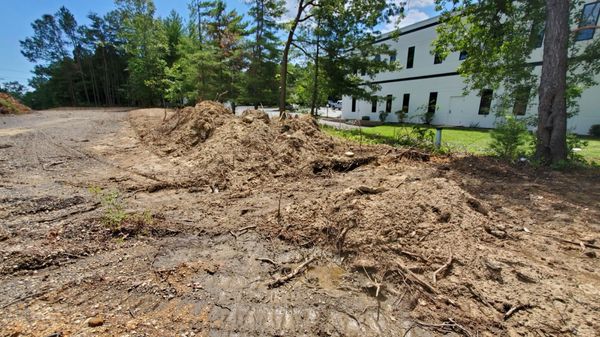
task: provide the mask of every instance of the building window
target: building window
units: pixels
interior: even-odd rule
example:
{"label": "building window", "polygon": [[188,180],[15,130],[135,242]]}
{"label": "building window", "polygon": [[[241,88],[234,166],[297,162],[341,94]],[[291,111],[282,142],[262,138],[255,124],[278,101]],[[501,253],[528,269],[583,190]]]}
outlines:
{"label": "building window", "polygon": [[415,47],[413,46],[414,47],[409,47],[408,52],[406,68],[408,69],[413,68],[414,62]]}
{"label": "building window", "polygon": [[529,95],[532,88],[524,86],[525,87],[520,87],[516,89],[515,93],[513,110],[513,114],[521,116],[526,114],[527,109],[529,102]]}
{"label": "building window", "polygon": [[407,93],[403,95],[402,112],[406,114],[409,110],[410,98],[410,94]]}
{"label": "building window", "polygon": [[374,61],[375,60],[376,62],[380,62],[381,60],[381,55],[375,55]]}
{"label": "building window", "polygon": [[437,53],[435,53],[434,58],[434,64],[440,64],[442,63],[442,59],[440,55]]}
{"label": "building window", "polygon": [[430,113],[435,113],[436,110],[438,93],[436,92],[431,92],[429,96],[428,107],[427,112]]}
{"label": "building window", "polygon": [[356,112],[356,98],[354,97],[352,97],[351,113],[352,112]]}
{"label": "building window", "polygon": [[397,58],[397,54],[395,51],[391,53],[390,56],[390,63],[395,62]]}
{"label": "building window", "polygon": [[493,90],[489,89],[485,89],[480,92],[481,99],[480,104],[478,112],[479,115],[488,115],[490,112],[493,95]]}
{"label": "building window", "polygon": [[372,97],[371,100],[371,111],[372,113],[376,113],[377,111],[377,104],[378,102],[377,97]]}
{"label": "building window", "polygon": [[465,51],[461,51],[459,55],[459,60],[462,60],[460,61],[467,59],[468,55],[469,54]]}
{"label": "building window", "polygon": [[386,98],[386,105],[385,112],[387,113],[391,113],[392,109],[392,102],[393,98],[392,95],[387,95]]}
{"label": "building window", "polygon": [[533,48],[537,48],[536,49],[541,47],[543,43],[545,32],[545,28],[544,23],[542,20],[541,22],[537,22],[532,25],[532,27],[530,35],[530,44]]}
{"label": "building window", "polygon": [[[579,27],[596,26],[598,23],[598,19],[600,15],[600,1],[596,2],[587,4],[583,7],[582,15],[579,23]],[[595,28],[585,29],[581,30],[577,33],[576,40],[581,41],[593,39],[595,31]]]}

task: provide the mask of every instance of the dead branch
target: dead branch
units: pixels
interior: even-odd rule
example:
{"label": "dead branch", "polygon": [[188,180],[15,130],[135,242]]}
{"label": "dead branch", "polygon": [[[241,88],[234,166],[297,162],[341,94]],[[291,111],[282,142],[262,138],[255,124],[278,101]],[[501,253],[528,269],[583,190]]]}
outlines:
{"label": "dead branch", "polygon": [[245,232],[251,229],[253,229],[257,227],[256,225],[249,225],[251,226],[247,226],[242,228],[237,231],[239,232]]}
{"label": "dead branch", "polygon": [[533,306],[529,304],[520,304],[522,305],[518,305],[514,306],[504,314],[504,320],[506,320],[516,312],[520,310],[524,310],[529,309]]}
{"label": "dead branch", "polygon": [[288,274],[273,281],[269,282],[268,286],[269,290],[280,286],[286,283],[293,278],[299,274],[304,271],[305,267],[306,267],[311,263],[315,261],[318,257],[316,256],[312,256],[297,267],[291,272]]}
{"label": "dead branch", "polygon": [[547,234],[542,234],[540,233],[539,235],[550,238],[554,239],[560,242],[567,243],[579,246],[581,247],[582,243],[586,248],[600,249],[600,246],[595,245],[587,243],[585,243],[581,241],[578,242],[562,238]]}
{"label": "dead branch", "polygon": [[43,219],[35,222],[39,223],[43,223],[52,222],[64,219],[77,214],[81,214],[93,211],[99,207],[100,203],[95,203],[90,206],[83,209],[78,209],[50,219]]}
{"label": "dead branch", "polygon": [[386,189],[381,187],[376,188],[365,186],[360,186],[353,189],[360,194],[377,194],[382,193],[386,191]]}
{"label": "dead branch", "polygon": [[420,285],[423,289],[432,294],[438,294],[438,292],[435,288],[425,281],[424,281],[407,268],[403,266],[400,262],[401,261],[396,261],[396,264],[398,268],[404,275],[409,277],[414,282]]}
{"label": "dead branch", "polygon": [[281,220],[281,205],[282,193],[281,191],[279,196],[278,203],[278,207],[277,216],[278,224]]}
{"label": "dead branch", "polygon": [[437,281],[437,274],[443,271],[446,271],[452,264],[454,260],[453,256],[450,256],[450,257],[447,262],[434,272],[432,277],[434,285]]}
{"label": "dead branch", "polygon": [[454,320],[450,319],[448,321],[441,324],[435,324],[418,321],[414,322],[418,325],[422,327],[427,327],[437,329],[456,331],[463,334],[468,337],[471,337],[472,335],[468,330],[461,325],[457,323]]}
{"label": "dead branch", "polygon": [[275,266],[279,265],[274,261],[272,259],[260,257],[259,258],[255,258],[255,260],[262,262],[270,263],[271,264]]}

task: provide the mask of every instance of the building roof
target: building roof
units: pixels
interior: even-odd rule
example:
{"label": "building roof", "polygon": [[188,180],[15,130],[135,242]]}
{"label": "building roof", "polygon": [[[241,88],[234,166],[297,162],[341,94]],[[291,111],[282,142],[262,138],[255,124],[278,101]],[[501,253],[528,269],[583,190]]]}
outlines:
{"label": "building roof", "polygon": [[423,20],[401,28],[384,33],[378,38],[376,42],[380,42],[415,31],[431,27],[439,24],[440,15],[438,15],[433,17]]}

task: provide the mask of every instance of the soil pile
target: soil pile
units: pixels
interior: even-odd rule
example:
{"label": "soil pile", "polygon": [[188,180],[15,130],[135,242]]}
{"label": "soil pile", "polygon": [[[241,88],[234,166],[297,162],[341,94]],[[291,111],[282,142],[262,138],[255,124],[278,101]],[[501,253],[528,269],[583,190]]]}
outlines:
{"label": "soil pile", "polygon": [[247,110],[239,117],[234,115],[220,103],[205,100],[194,107],[188,107],[174,114],[157,129],[144,137],[164,153],[177,158],[178,163],[188,168],[190,176],[213,189],[233,189],[257,183],[275,177],[296,177],[315,174],[327,169],[349,170],[369,162],[372,158],[355,157],[345,154],[349,149],[348,145],[321,132],[316,122],[309,117],[291,118],[283,120],[271,120],[265,112],[257,110]]}
{"label": "soil pile", "polygon": [[0,93],[0,114],[13,114],[30,112],[32,109],[24,105],[14,98],[8,94],[4,93]]}
{"label": "soil pile", "polygon": [[[487,331],[487,335],[525,335],[538,330],[551,335],[567,334],[576,331],[578,335],[591,336],[600,329],[599,320],[591,318],[600,316],[600,293],[594,289],[598,283],[596,272],[600,266],[595,248],[600,241],[599,228],[582,225],[596,216],[587,212],[586,219],[579,219],[585,213],[583,207],[562,203],[563,212],[551,212],[547,223],[539,223],[524,210],[517,211],[502,199],[501,193],[492,193],[492,202],[483,199],[465,189],[446,167],[437,169],[413,162],[410,166],[391,163],[385,167],[369,169],[368,175],[353,178],[355,185],[342,191],[327,191],[317,200],[307,197],[305,202],[292,203],[279,214],[273,214],[270,223],[272,233],[287,241],[303,244],[325,245],[336,251],[352,269],[367,276],[366,291],[380,294],[380,301],[390,296],[406,299],[406,306],[399,309],[424,322],[446,322],[440,329],[467,335],[476,331]],[[526,196],[535,203],[551,201],[537,195]],[[573,215],[564,213],[564,209],[573,211]]]}

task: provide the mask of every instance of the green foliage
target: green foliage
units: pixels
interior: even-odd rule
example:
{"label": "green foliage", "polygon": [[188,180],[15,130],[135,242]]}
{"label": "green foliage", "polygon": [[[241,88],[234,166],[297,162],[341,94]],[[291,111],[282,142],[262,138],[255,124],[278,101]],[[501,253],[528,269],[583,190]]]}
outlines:
{"label": "green foliage", "polygon": [[600,124],[596,124],[591,126],[589,131],[589,135],[595,137],[600,137]]}
{"label": "green foliage", "polygon": [[2,98],[0,98],[0,107],[1,107],[8,110],[9,112],[14,113],[18,112],[18,109],[9,101]]}
{"label": "green foliage", "polygon": [[5,82],[0,85],[0,92],[6,93],[18,100],[22,100],[25,95],[26,89],[23,85],[16,81],[12,81],[10,82]]}
{"label": "green foliage", "polygon": [[280,47],[280,40],[277,34],[282,29],[280,22],[285,10],[285,1],[281,0],[251,0],[248,13],[252,20],[250,27],[248,31],[249,40],[246,48],[251,51],[248,56],[249,60],[248,68],[244,80],[241,100],[256,106],[263,105],[273,105],[277,103],[279,87],[278,79],[279,61],[281,56]]}
{"label": "green foliage", "polygon": [[512,115],[505,115],[496,122],[495,129],[491,131],[492,142],[490,145],[491,150],[497,155],[506,159],[515,160],[519,154],[519,148],[525,144],[527,135],[527,127],[525,122]]}
{"label": "green foliage", "polygon": [[409,127],[388,127],[393,129],[392,134],[386,135],[369,132],[372,128],[362,128],[358,130],[340,130],[325,126],[321,126],[323,130],[330,134],[366,144],[387,144],[393,146],[397,146],[415,148],[437,153],[445,153],[449,152],[449,147],[443,147],[436,149],[433,142],[435,135],[435,131],[425,126],[416,124]]}
{"label": "green foliage", "polygon": [[589,142],[583,139],[572,133],[567,133],[567,145],[568,155],[567,157],[569,161],[576,162],[586,162],[586,161],[580,151],[588,146]]}
{"label": "green foliage", "polygon": [[408,115],[409,114],[405,111],[403,110],[399,110],[394,112],[396,115],[399,123],[404,123]]}
{"label": "green foliage", "polygon": [[321,85],[325,87],[329,97],[340,97],[348,95],[361,99],[370,99],[374,92],[380,89],[379,85],[368,82],[378,73],[400,69],[398,63],[386,61],[385,56],[391,54],[389,46],[383,43],[374,44],[380,32],[376,29],[381,25],[389,21],[391,16],[398,14],[400,9],[395,3],[382,0],[352,1],[334,0],[320,2],[320,7],[315,9],[314,13],[319,19],[319,29],[313,33],[319,37],[323,57],[321,63],[325,78]]}
{"label": "green foliage", "polygon": [[141,213],[136,212],[132,213],[126,213],[124,201],[118,191],[108,191],[96,186],[91,186],[87,189],[92,195],[96,197],[101,204],[103,211],[102,222],[111,232],[115,236],[120,236],[122,240],[130,235],[139,233],[147,227],[154,225],[154,217],[152,213],[146,210]]}
{"label": "green foliage", "polygon": [[112,230],[118,230],[122,225],[128,216],[124,209],[124,207],[122,199],[117,191],[106,191],[97,186],[91,186],[87,190],[99,200],[104,210],[102,221]]}
{"label": "green foliage", "polygon": [[379,119],[381,123],[385,123],[390,113],[385,111],[380,111],[379,114]]}
{"label": "green foliage", "polygon": [[439,106],[436,105],[433,109],[429,109],[429,105],[427,104],[423,104],[417,108],[417,117],[421,119],[422,123],[426,124],[427,125],[431,125],[435,116],[435,112],[439,110]]}

